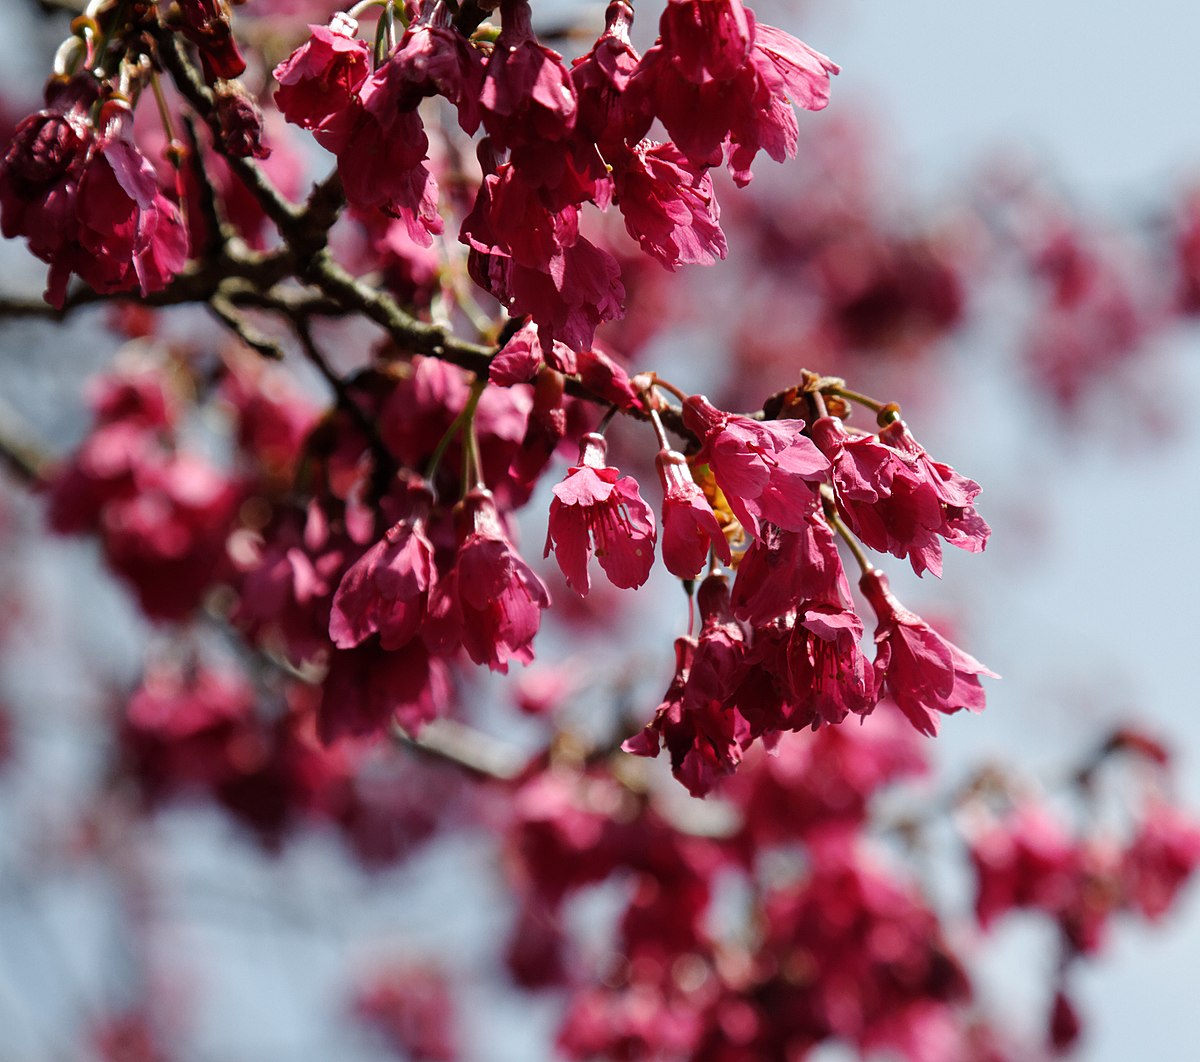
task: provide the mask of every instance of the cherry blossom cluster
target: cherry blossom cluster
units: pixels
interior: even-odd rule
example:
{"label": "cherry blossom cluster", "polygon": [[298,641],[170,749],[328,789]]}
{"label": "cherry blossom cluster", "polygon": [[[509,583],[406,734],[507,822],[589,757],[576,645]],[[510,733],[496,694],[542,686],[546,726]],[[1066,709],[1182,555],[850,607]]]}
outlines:
{"label": "cherry blossom cluster", "polygon": [[[750,181],[749,165],[760,149],[780,161],[796,153],[797,129],[792,104],[815,110],[826,105],[833,64],[791,36],[757,22],[739,0],[671,0],[661,18],[659,42],[642,58],[629,43],[632,8],[622,0],[609,4],[605,31],[592,50],[567,68],[560,55],[537,42],[527,0],[504,0],[499,7],[502,27],[493,42],[464,38],[453,26],[453,10],[443,2],[426,2],[382,61],[372,66],[372,49],[355,35],[356,22],[340,15],[329,27],[314,27],[312,38],[276,69],[278,106],[288,120],[308,130],[336,157],[348,201],[355,207],[380,210],[403,220],[412,239],[427,244],[443,227],[437,184],[429,168],[429,140],[417,105],[436,95],[452,103],[464,133],[486,132],[478,151],[485,175],[474,204],[463,221],[461,239],[471,249],[470,276],[514,316],[532,317],[544,348],[559,340],[574,350],[590,349],[597,325],[623,315],[625,294],[616,258],[580,234],[581,206],[618,206],[630,235],[665,267],[711,262],[727,253],[709,169],[725,159],[739,184]],[[672,140],[646,139],[654,119],[661,121]]]}
{"label": "cherry blossom cluster", "polygon": [[[936,903],[928,883],[903,871],[872,831],[874,797],[927,771],[920,741],[891,703],[866,728],[825,727],[806,739],[785,735],[772,756],[754,750],[749,768],[722,791],[735,816],[718,830],[682,836],[657,800],[623,793],[599,773],[554,767],[524,782],[514,797],[511,839],[524,905],[516,917],[507,958],[513,977],[528,986],[572,985],[572,999],[559,1034],[559,1046],[569,1058],[656,1058],[698,1060],[797,1057],[829,1041],[915,1060],[1042,1058],[1063,1054],[1077,1042],[1082,1022],[1064,986],[1069,962],[1098,951],[1101,928],[1121,911],[1157,920],[1171,907],[1200,862],[1200,833],[1195,822],[1162,804],[1165,764],[1151,759],[1141,810],[1127,836],[1098,828],[1073,838],[1027,781],[993,771],[981,774],[954,799],[967,843],[962,853],[977,870],[979,927],[986,930],[1001,911],[1033,909],[1062,927],[1067,952],[1048,986],[1044,1041],[989,1022],[970,962],[969,935]],[[631,883],[616,922],[612,963],[587,973],[572,964],[565,910],[573,897],[618,874]],[[1131,732],[1121,732],[1079,773],[1070,794],[1090,809],[1099,798],[1094,773],[1101,768],[1137,778],[1140,758],[1161,746]],[[716,890],[747,879],[746,928],[713,913]],[[928,856],[925,820],[897,820],[892,828]]]}
{"label": "cherry blossom cluster", "polygon": [[[718,410],[700,395],[682,399],[682,421],[701,445],[690,461],[704,472],[727,515],[724,529],[681,455],[664,449],[657,464],[664,480],[663,555],[667,569],[686,580],[697,577],[709,553],[713,562],[697,593],[700,632],[676,642],[676,674],[664,701],[645,731],[624,745],[632,753],[654,756],[665,745],[676,777],[695,795],[703,795],[737,766],[752,741],[868,715],[887,693],[919,732],[936,734],[939,715],[985,706],[980,676],[994,674],[897,601],[884,575],[867,560],[861,545],[908,560],[916,573],[941,573],[943,541],[973,553],[984,549],[990,530],[973,506],[980,487],[933,458],[915,441],[895,407],[880,407],[878,433],[852,429],[825,410],[818,382],[809,398],[821,414],[809,428],[797,415],[763,421]],[[617,557],[616,585],[627,585],[630,552],[650,553],[653,525],[629,501],[638,495],[630,482],[618,496],[615,469],[605,478],[610,492],[579,497],[573,469],[555,499],[575,498],[574,536],[561,508],[551,512],[552,541],[558,516],[557,555],[570,579],[588,535],[604,562]],[[861,648],[864,631],[836,545],[840,533],[863,569],[857,585],[875,617],[874,659],[869,661]],[[586,442],[580,466],[602,465]],[[648,559],[637,573],[646,579]],[[721,564],[737,570],[732,580]]]}

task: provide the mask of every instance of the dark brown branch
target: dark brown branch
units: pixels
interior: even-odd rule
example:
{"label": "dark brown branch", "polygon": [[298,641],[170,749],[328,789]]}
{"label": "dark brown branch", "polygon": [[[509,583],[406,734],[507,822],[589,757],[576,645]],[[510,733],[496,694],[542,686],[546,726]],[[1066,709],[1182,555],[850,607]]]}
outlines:
{"label": "dark brown branch", "polygon": [[272,360],[280,360],[283,356],[283,350],[278,342],[255,328],[238,309],[224,292],[219,290],[210,298],[208,305],[215,316],[240,338],[242,342],[262,356]]}

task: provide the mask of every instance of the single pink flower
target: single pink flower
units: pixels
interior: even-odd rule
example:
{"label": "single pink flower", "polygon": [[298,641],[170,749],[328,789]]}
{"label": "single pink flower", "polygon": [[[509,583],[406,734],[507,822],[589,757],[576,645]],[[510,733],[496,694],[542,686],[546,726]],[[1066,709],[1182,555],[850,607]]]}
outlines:
{"label": "single pink flower", "polygon": [[579,462],[555,488],[550,508],[545,555],[553,551],[569,585],[582,595],[589,591],[588,559],[594,553],[611,582],[620,589],[639,588],[646,580],[653,564],[656,535],[653,513],[640,495],[636,481],[605,464],[606,444],[602,436],[590,432],[581,439]]}
{"label": "single pink flower", "polygon": [[17,125],[0,164],[0,227],[7,238],[26,236],[32,254],[52,264],[77,237],[75,200],[94,137],[88,116],[96,95],[95,81],[91,76],[47,89],[47,108],[25,118]]}
{"label": "single pink flower", "polygon": [[1122,873],[1128,904],[1139,911],[1149,920],[1159,920],[1169,911],[1178,895],[1200,864],[1200,824],[1159,798],[1149,801],[1143,812],[1136,833],[1123,858]]}
{"label": "single pink flower", "polygon": [[422,481],[410,485],[411,513],[387,531],[383,539],[374,545],[346,571],[333,597],[329,633],[337,648],[350,649],[378,632],[382,649],[393,650],[404,645],[416,636],[426,615],[428,596],[438,580],[433,548],[425,533],[425,525],[432,503],[432,494]]}
{"label": "single pink flower", "polygon": [[245,72],[246,64],[232,33],[230,18],[231,14],[228,0],[178,0],[182,34],[198,48],[206,82],[212,84],[221,79],[235,79]]}
{"label": "single pink flower", "polygon": [[746,650],[744,634],[729,609],[728,583],[723,575],[711,575],[701,585],[697,597],[702,623],[700,637],[676,639],[676,673],[666,696],[649,725],[622,745],[624,752],[656,758],[661,746],[668,748],[673,774],[694,796],[703,797],[724,777],[733,774],[752,738],[750,725],[737,708],[727,702],[737,689],[746,671]]}
{"label": "single pink flower", "polygon": [[614,199],[622,213],[627,231],[645,251],[672,271],[682,264],[710,265],[727,255],[726,239],[719,223],[720,213],[712,181],[705,168],[692,163],[671,142],[659,144],[646,140],[636,145],[630,152],[613,155]]}
{"label": "single pink flower", "polygon": [[516,552],[503,529],[491,491],[475,487],[460,504],[459,515],[465,525],[453,569],[439,581],[430,601],[430,622],[422,629],[424,638],[434,652],[448,652],[460,643],[474,662],[505,673],[512,658],[526,664],[533,659],[532,641],[540,625],[541,611],[550,605],[549,595],[541,581]]}
{"label": "single pink flower", "polygon": [[339,13],[329,27],[310,25],[311,38],[275,68],[273,75],[280,86],[275,95],[276,105],[289,122],[313,131],[322,145],[335,152],[342,147],[353,126],[358,107],[357,91],[370,72],[370,49],[367,43],[356,38],[357,22]]}
{"label": "single pink flower", "polygon": [[811,711],[815,728],[817,722],[840,723],[851,712],[861,715],[870,714],[877,701],[876,682],[869,663],[863,655],[859,645],[863,632],[862,622],[853,610],[839,605],[814,602],[799,610],[789,643],[787,654],[792,690],[799,703]]}
{"label": "single pink flower", "polygon": [[384,65],[389,77],[403,80],[407,85],[407,98],[401,97],[401,106],[414,107],[424,98],[441,95],[456,107],[460,125],[467,134],[474,134],[480,123],[480,99],[485,73],[481,53],[453,28],[453,16],[449,7],[443,2],[429,2],[423,8],[421,20],[406,31],[394,52]]}
{"label": "single pink flower", "polygon": [[830,464],[803,433],[803,420],[759,421],[715,409],[704,396],[690,396],[683,404],[684,423],[704,444],[697,459],[708,463],[732,510],[748,532],[758,537],[764,520],[791,531],[803,531],[818,502],[815,485],[826,478]]}
{"label": "single pink flower", "polygon": [[613,146],[624,147],[626,142],[635,143],[641,138],[641,131],[635,132],[636,116],[631,116],[625,106],[625,89],[641,58],[630,42],[629,33],[634,13],[626,0],[612,0],[606,10],[606,28],[590,52],[574,61],[570,74],[578,102],[576,129],[579,134],[605,149]]}
{"label": "single pink flower", "polygon": [[739,0],[670,0],[663,10],[660,20],[660,39],[670,52],[673,66],[688,80],[698,84],[710,80],[724,81],[733,77],[747,64],[755,35],[754,17]]}
{"label": "single pink flower", "polygon": [[882,443],[874,433],[850,434],[838,418],[822,417],[811,428],[813,440],[831,462],[837,508],[848,528],[869,547],[909,560],[918,576],[926,570],[941,575],[941,548],[935,532],[944,522],[942,504],[935,490],[900,458],[895,449]]}
{"label": "single pink flower", "polygon": [[694,579],[706,564],[710,549],[727,565],[731,564],[731,554],[728,542],[703,491],[693,480],[685,456],[673,450],[663,450],[657,455],[656,464],[664,492],[662,519],[662,553],[664,564],[673,575],[685,580]]}
{"label": "single pink flower", "polygon": [[739,619],[756,626],[764,625],[809,601],[818,601],[850,607],[852,599],[833,533],[819,509],[813,509],[800,531],[784,531],[769,523],[762,525],[760,536],[753,541],[740,560],[732,595],[734,610]]}
{"label": "single pink flower", "polygon": [[361,105],[350,133],[336,149],[338,164],[348,202],[360,208],[377,208],[406,222],[409,237],[427,247],[434,235],[443,231],[444,223],[437,209],[438,184],[425,164],[429,144],[421,118],[415,108],[403,109],[404,82],[389,78],[386,63],[365,80],[357,95]]}
{"label": "single pink flower", "polygon": [[394,721],[410,734],[418,734],[425,724],[444,714],[451,697],[451,681],[445,661],[430,653],[420,640],[412,640],[396,651],[386,651],[373,642],[348,650],[335,650],[330,653],[329,669],[321,689],[321,699],[318,711],[318,731],[321,741],[328,744],[340,738],[371,735],[383,732]]}
{"label": "single pink flower", "polygon": [[990,528],[975,511],[973,503],[981,488],[974,481],[962,476],[949,466],[933,460],[913,437],[902,420],[897,419],[879,432],[880,441],[895,450],[903,460],[937,496],[942,506],[942,521],[936,532],[950,544],[971,553],[983,551],[990,534]]}
{"label": "single pink flower", "polygon": [[502,150],[549,141],[564,141],[574,128],[577,104],[570,76],[558,53],[539,44],[532,30],[530,5],[526,0],[500,0],[502,30],[486,68],[486,75],[479,98],[483,113],[483,124],[496,147]]}
{"label": "single pink flower", "polygon": [[913,726],[923,733],[934,736],[938,728],[938,718],[934,713],[952,714],[964,708],[979,712],[985,707],[985,696],[978,676],[1000,677],[937,633],[920,617],[904,608],[889,591],[886,576],[876,569],[863,574],[859,584],[877,616],[875,674],[880,689],[886,688]]}
{"label": "single pink flower", "polygon": [[970,552],[982,551],[991,530],[975,512],[972,503],[981,488],[945,465],[933,461],[898,419],[878,434],[851,434],[836,417],[823,417],[812,425],[812,438],[833,464],[833,481],[838,509],[849,528],[869,547],[908,559],[918,576],[927,570],[940,577],[942,569],[942,551],[939,538]]}
{"label": "single pink flower", "polygon": [[628,86],[627,108],[641,117],[632,129],[643,136],[657,116],[678,148],[696,166],[718,166],[727,151],[729,169],[737,184],[746,185],[751,178],[749,166],[760,149],[777,161],[796,156],[798,126],[792,105],[817,111],[828,103],[830,76],[839,72],[835,63],[774,26],[757,25],[751,11],[730,0],[672,0],[662,13],[660,41],[645,54]]}
{"label": "single pink flower", "polygon": [[127,120],[119,116],[95,143],[79,183],[76,205],[78,247],[52,265],[50,285],[53,302],[61,306],[68,272],[75,271],[98,293],[105,294],[139,288],[143,295],[163,289],[186,264],[188,252],[187,234],[178,207],[160,192],[152,165],[121,131]]}

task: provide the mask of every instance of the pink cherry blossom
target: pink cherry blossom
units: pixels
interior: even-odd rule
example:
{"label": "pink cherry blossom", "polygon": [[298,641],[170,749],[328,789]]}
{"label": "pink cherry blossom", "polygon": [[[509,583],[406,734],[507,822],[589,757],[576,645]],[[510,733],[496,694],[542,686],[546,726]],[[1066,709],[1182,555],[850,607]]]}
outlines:
{"label": "pink cherry blossom", "polygon": [[579,462],[555,488],[550,510],[545,555],[553,551],[570,587],[585,595],[590,588],[588,560],[594,553],[611,582],[621,589],[637,588],[645,582],[653,565],[656,534],[653,513],[640,495],[636,481],[605,462],[606,444],[603,437],[591,432],[581,439]]}
{"label": "pink cherry blossom", "polygon": [[938,717],[935,713],[952,714],[964,708],[981,712],[986,699],[978,676],[1000,677],[937,633],[920,617],[904,608],[889,591],[886,576],[877,569],[863,574],[859,584],[877,616],[875,672],[880,689],[885,688],[917,730],[932,736],[938,732]]}
{"label": "pink cherry blossom", "polygon": [[728,584],[724,576],[711,574],[702,584],[697,595],[702,624],[699,637],[676,639],[676,673],[665,698],[647,727],[624,743],[622,749],[636,755],[656,757],[662,744],[669,752],[673,775],[696,797],[706,796],[722,778],[733,773],[752,739],[750,724],[736,708],[727,703],[745,673],[745,636],[729,609]]}
{"label": "pink cherry blossom", "polygon": [[464,527],[453,569],[440,580],[430,602],[430,621],[421,633],[435,652],[448,652],[460,643],[474,662],[505,673],[511,659],[527,664],[534,658],[531,643],[540,625],[541,611],[550,605],[550,597],[541,581],[516,552],[503,529],[491,491],[475,487],[462,502],[459,515]]}
{"label": "pink cherry blossom", "polygon": [[432,495],[423,483],[409,485],[412,514],[390,528],[387,533],[346,571],[334,595],[330,619],[330,636],[339,649],[353,648],[378,631],[382,648],[390,650],[399,648],[416,636],[425,617],[428,596],[438,579],[432,546],[423,528],[432,503]]}
{"label": "pink cherry blossom", "polygon": [[574,61],[570,74],[578,102],[576,128],[579,133],[601,147],[606,156],[612,147],[624,147],[626,142],[635,142],[641,138],[641,131],[634,132],[638,117],[627,113],[625,91],[640,58],[630,42],[629,33],[633,17],[632,9],[625,0],[612,0],[606,10],[606,28],[591,51]]}
{"label": "pink cherry blossom", "polygon": [[802,531],[817,504],[816,484],[824,480],[830,464],[802,432],[804,421],[796,420],[758,422],[748,417],[723,412],[713,407],[704,396],[689,396],[682,407],[685,425],[701,439],[703,446],[696,460],[708,462],[731,508],[748,532],[759,536],[762,521],[769,521],[787,530]]}
{"label": "pink cherry blossom", "polygon": [[850,590],[832,531],[820,511],[815,508],[808,516],[801,531],[784,531],[769,523],[762,525],[760,534],[740,558],[732,595],[733,609],[740,620],[756,625],[766,624],[800,606],[802,602],[815,600],[847,606],[851,604]]}
{"label": "pink cherry blossom", "polygon": [[486,76],[479,98],[485,128],[498,148],[507,149],[547,141],[562,141],[574,128],[577,106],[574,89],[560,54],[538,43],[532,29],[530,5],[526,0],[500,0],[502,30],[486,70]]}
{"label": "pink cherry blossom", "polygon": [[358,107],[357,91],[370,72],[370,49],[366,42],[355,38],[356,23],[343,16],[338,16],[329,27],[311,25],[311,38],[275,68],[273,75],[280,86],[275,95],[276,104],[289,122],[314,131],[319,143],[333,151],[339,150],[352,130]]}
{"label": "pink cherry blossom", "polygon": [[712,549],[725,565],[731,564],[731,554],[728,542],[703,491],[693,480],[685,457],[676,451],[664,450],[657,455],[656,464],[664,492],[662,550],[664,564],[673,575],[686,580],[694,579],[704,566]]}
{"label": "pink cherry blossom", "polygon": [[631,151],[614,156],[613,171],[615,189],[614,200],[620,208],[627,230],[645,251],[673,271],[681,264],[710,265],[727,255],[727,243],[719,224],[720,212],[712,182],[705,169],[689,161],[673,144],[643,141]]}
{"label": "pink cherry blossom", "polygon": [[787,652],[792,689],[799,702],[813,713],[815,727],[818,720],[838,724],[851,712],[861,715],[870,714],[877,700],[876,682],[869,663],[863,655],[859,645],[863,631],[862,622],[852,609],[836,604],[813,602],[802,608],[796,618]]}

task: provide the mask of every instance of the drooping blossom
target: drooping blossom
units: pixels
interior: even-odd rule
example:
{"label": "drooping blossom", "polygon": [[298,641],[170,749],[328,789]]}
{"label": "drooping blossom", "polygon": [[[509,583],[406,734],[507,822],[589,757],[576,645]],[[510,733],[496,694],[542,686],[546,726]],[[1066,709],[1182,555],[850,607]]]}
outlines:
{"label": "drooping blossom", "polygon": [[0,162],[0,225],[6,238],[27,237],[31,253],[44,261],[54,262],[75,236],[75,199],[94,135],[87,116],[96,95],[95,80],[87,77],[47,89],[47,107],[20,121]]}
{"label": "drooping blossom", "polygon": [[1162,799],[1151,799],[1143,811],[1134,837],[1123,857],[1123,875],[1128,904],[1150,920],[1160,919],[1173,905],[1178,894],[1200,865],[1200,824]]}
{"label": "drooping blossom", "polygon": [[614,199],[620,210],[629,233],[645,251],[672,271],[682,264],[710,265],[726,256],[727,244],[719,223],[720,213],[715,191],[706,169],[691,162],[670,142],[659,144],[646,140],[636,145],[632,150],[613,157]]}
{"label": "drooping blossom", "polygon": [[713,407],[704,396],[694,395],[683,403],[684,424],[702,440],[702,450],[695,460],[708,463],[731,508],[748,532],[758,537],[762,521],[769,521],[787,530],[802,531],[817,504],[816,484],[824,480],[830,464],[802,432],[803,420],[758,421],[739,415],[726,413]]}
{"label": "drooping blossom", "polygon": [[366,42],[356,38],[357,22],[339,13],[328,27],[310,25],[311,38],[275,68],[273,75],[280,86],[275,95],[276,104],[289,122],[313,131],[319,143],[335,153],[342,145],[353,128],[357,104],[357,91],[370,72],[370,49]]}
{"label": "drooping blossom", "polygon": [[927,570],[939,577],[943,568],[940,538],[973,553],[984,547],[990,530],[971,505],[980,488],[945,465],[933,462],[898,419],[879,433],[851,434],[836,417],[824,417],[812,424],[812,438],[833,464],[832,477],[838,509],[850,530],[869,547],[908,559],[918,576]]}
{"label": "drooping blossom", "polygon": [[662,746],[668,750],[673,775],[696,797],[706,796],[720,780],[734,772],[752,738],[750,725],[737,708],[725,703],[736,689],[745,669],[745,638],[729,607],[727,579],[720,575],[711,575],[702,583],[697,597],[702,623],[699,637],[676,639],[676,672],[666,696],[649,724],[622,745],[625,752],[655,758]]}
{"label": "drooping blossom", "polygon": [[216,114],[219,126],[218,139],[222,153],[232,157],[253,158],[261,160],[271,157],[272,149],[265,143],[264,118],[261,109],[247,91],[237,81],[222,81],[215,92]]}
{"label": "drooping blossom", "polygon": [[1002,820],[968,818],[970,859],[976,875],[975,913],[980,926],[987,930],[1003,914],[1016,909],[1037,909],[1054,916],[1068,908],[1078,887],[1080,861],[1077,844],[1061,822],[1044,807],[1031,801],[1021,801]]}
{"label": "drooping blossom", "polygon": [[741,556],[732,593],[733,609],[739,619],[754,625],[766,624],[795,608],[802,602],[816,600],[850,606],[850,591],[832,531],[819,509],[813,508],[800,531],[785,531],[769,523],[762,524],[759,536]]}
{"label": "drooping blossom", "polygon": [[485,73],[481,53],[453,27],[454,12],[441,0],[434,0],[422,6],[419,18],[405,32],[395,50],[383,66],[389,78],[404,82],[406,88],[397,92],[401,107],[415,107],[422,98],[441,96],[455,106],[461,128],[468,134],[474,134],[480,123],[480,100]]}
{"label": "drooping blossom", "polygon": [[386,62],[362,83],[357,96],[360,105],[349,133],[335,151],[347,201],[358,208],[376,208],[405,222],[411,238],[425,247],[432,242],[432,237],[443,230],[444,224],[437,208],[438,184],[426,164],[429,142],[415,101],[408,107],[403,106],[406,86],[403,80],[391,77]]}
{"label": "drooping blossom", "polygon": [[246,64],[232,33],[229,0],[177,0],[182,23],[181,28],[183,35],[197,47],[206,81],[211,84],[221,79],[235,79],[245,72]]}
{"label": "drooping blossom", "polygon": [[571,80],[559,54],[539,43],[532,30],[530,5],[526,0],[500,0],[502,28],[489,63],[479,100],[482,109],[484,127],[498,149],[511,149],[564,140],[575,126],[577,104]]}
{"label": "drooping blossom", "polygon": [[425,724],[444,714],[450,702],[451,686],[449,671],[444,660],[429,651],[418,638],[388,652],[372,642],[347,650],[334,650],[329,656],[329,669],[323,684],[318,712],[318,732],[322,741],[328,744],[342,737],[371,735],[383,732],[393,720],[410,734],[417,735]]}
{"label": "drooping blossom", "polygon": [[655,116],[662,122],[675,145],[697,166],[717,166],[727,152],[730,172],[739,186],[749,183],[751,162],[760,149],[779,162],[795,156],[799,131],[792,105],[816,111],[828,104],[830,76],[839,68],[827,58],[781,30],[756,23],[754,15],[737,0],[670,0],[660,19],[660,41],[645,54],[628,86],[630,109],[640,111],[643,120],[634,128],[643,136]]}
{"label": "drooping blossom", "polygon": [[101,295],[137,289],[144,295],[163,289],[186,264],[189,240],[178,207],[159,190],[154,169],[133,143],[128,107],[112,100],[101,109],[98,130],[89,125],[89,105],[93,91],[70,83],[52,92],[49,108],[21,122],[0,166],[0,218],[5,236],[27,235],[33,253],[51,265],[45,298],[58,309],[64,305],[69,277],[75,272]]}
{"label": "drooping blossom", "polygon": [[876,569],[862,574],[859,585],[877,616],[875,671],[880,688],[886,688],[911,723],[921,732],[933,736],[938,730],[938,713],[951,714],[964,708],[979,712],[985,707],[985,696],[979,676],[1000,677],[932,629],[925,621],[905,608],[889,591],[886,576]]}
{"label": "drooping blossom", "polygon": [[863,633],[862,622],[852,609],[839,604],[817,601],[808,603],[799,610],[792,631],[787,653],[792,689],[801,704],[811,711],[815,722],[839,723],[851,712],[861,715],[869,714],[877,701],[876,680],[869,663],[863,655],[859,644]]}
{"label": "drooping blossom", "polygon": [[711,549],[726,566],[732,562],[729,544],[703,491],[692,478],[685,456],[673,450],[662,450],[655,459],[664,493],[662,516],[662,553],[664,564],[673,575],[685,580],[694,579],[706,563]]}
{"label": "drooping blossom", "polygon": [[570,587],[585,595],[590,588],[588,562],[593,553],[613,585],[623,589],[640,587],[646,580],[653,564],[656,535],[653,513],[640,495],[636,481],[605,462],[606,444],[604,437],[591,432],[581,439],[579,464],[569,469],[566,478],[554,488],[554,497],[550,507],[545,555],[553,551]]}
{"label": "drooping blossom", "polygon": [[510,659],[528,664],[533,658],[532,641],[540,625],[541,611],[551,603],[544,585],[514,549],[503,528],[491,492],[483,488],[473,488],[460,505],[461,536],[454,567],[439,583],[430,603],[430,621],[422,632],[434,652],[449,652],[459,643],[476,664],[486,665],[494,671],[507,672]]}
{"label": "drooping blossom", "polygon": [[334,595],[330,618],[330,636],[339,649],[353,648],[375,633],[379,633],[382,649],[393,650],[403,646],[416,636],[425,617],[428,597],[438,578],[432,547],[424,528],[432,503],[432,494],[422,481],[409,486],[411,513],[387,531],[383,539],[374,545],[347,570]]}
{"label": "drooping blossom", "polygon": [[973,503],[980,491],[979,484],[962,476],[949,466],[933,460],[912,436],[903,420],[897,419],[879,431],[880,441],[893,448],[905,462],[937,496],[942,506],[943,521],[936,532],[949,543],[968,552],[982,552],[990,535],[990,528],[975,511]]}
{"label": "drooping blossom", "polygon": [[629,32],[634,13],[626,0],[611,0],[605,12],[606,28],[590,52],[573,61],[570,73],[578,104],[576,127],[578,132],[600,147],[602,154],[607,158],[612,150],[625,148],[626,142],[637,143],[642,133],[636,130],[638,117],[629,113],[625,104],[625,89],[641,58],[630,42]]}

